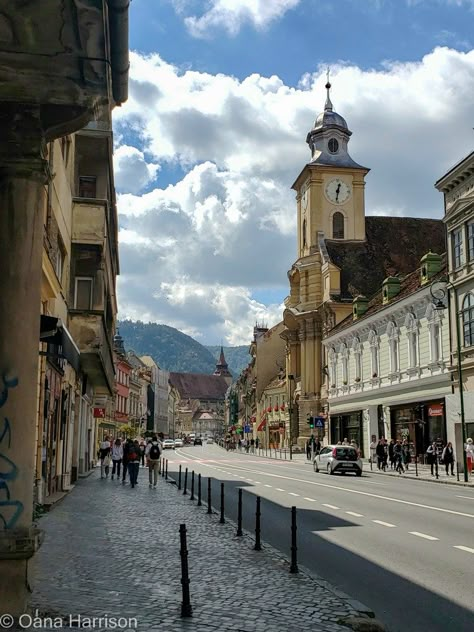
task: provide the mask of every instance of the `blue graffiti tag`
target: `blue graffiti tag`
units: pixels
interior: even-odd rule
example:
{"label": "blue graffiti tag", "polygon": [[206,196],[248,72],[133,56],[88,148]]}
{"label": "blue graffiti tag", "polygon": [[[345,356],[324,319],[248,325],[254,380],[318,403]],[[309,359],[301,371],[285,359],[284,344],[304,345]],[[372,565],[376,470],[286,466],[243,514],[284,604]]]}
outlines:
{"label": "blue graffiti tag", "polygon": [[[3,523],[4,529],[10,529],[15,526],[24,509],[23,503],[18,500],[11,500],[11,493],[7,481],[15,481],[19,473],[18,467],[9,457],[0,452],[0,491],[5,493],[6,500],[0,500],[0,519]],[[3,387],[0,391],[0,408],[2,408],[8,400],[9,390],[18,386],[19,381],[16,377],[8,379],[5,373],[2,375]],[[3,428],[0,434],[0,444],[4,443],[4,439],[8,437],[6,448],[10,450],[12,430],[9,419],[5,416]],[[14,509],[12,514],[9,510],[10,518],[1,512],[2,508],[9,509]]]}

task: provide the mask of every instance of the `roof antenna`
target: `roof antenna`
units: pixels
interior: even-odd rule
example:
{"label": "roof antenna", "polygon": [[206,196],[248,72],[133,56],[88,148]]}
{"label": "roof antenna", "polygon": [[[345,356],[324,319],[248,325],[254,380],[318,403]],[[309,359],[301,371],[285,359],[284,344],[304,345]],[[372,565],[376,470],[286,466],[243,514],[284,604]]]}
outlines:
{"label": "roof antenna", "polygon": [[327,74],[327,81],[325,87],[327,91],[327,94],[325,106],[325,111],[331,111],[333,110],[333,106],[330,97],[330,91],[331,87],[330,78],[330,69],[328,66],[326,76]]}

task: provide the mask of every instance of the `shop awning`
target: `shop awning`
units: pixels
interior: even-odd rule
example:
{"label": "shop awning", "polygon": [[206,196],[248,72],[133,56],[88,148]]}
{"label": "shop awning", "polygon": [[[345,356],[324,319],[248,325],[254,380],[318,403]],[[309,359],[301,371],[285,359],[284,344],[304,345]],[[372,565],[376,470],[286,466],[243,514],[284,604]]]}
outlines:
{"label": "shop awning", "polygon": [[265,429],[267,421],[265,417],[260,423],[257,428],[257,431],[263,431]]}
{"label": "shop awning", "polygon": [[57,346],[58,352],[54,354],[47,352],[40,352],[41,355],[52,355],[67,360],[70,365],[78,372],[80,368],[80,352],[70,334],[60,318],[45,315],[41,315],[40,326],[40,342]]}

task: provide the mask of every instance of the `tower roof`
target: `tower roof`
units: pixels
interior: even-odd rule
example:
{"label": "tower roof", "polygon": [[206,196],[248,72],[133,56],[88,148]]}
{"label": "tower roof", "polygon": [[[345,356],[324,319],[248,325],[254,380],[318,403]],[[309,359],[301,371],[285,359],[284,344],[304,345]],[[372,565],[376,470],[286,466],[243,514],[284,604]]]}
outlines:
{"label": "tower roof", "polygon": [[218,363],[216,365],[216,369],[213,375],[217,375],[225,377],[233,377],[228,368],[228,365],[225,359],[224,352],[222,344],[221,346],[220,355]]}

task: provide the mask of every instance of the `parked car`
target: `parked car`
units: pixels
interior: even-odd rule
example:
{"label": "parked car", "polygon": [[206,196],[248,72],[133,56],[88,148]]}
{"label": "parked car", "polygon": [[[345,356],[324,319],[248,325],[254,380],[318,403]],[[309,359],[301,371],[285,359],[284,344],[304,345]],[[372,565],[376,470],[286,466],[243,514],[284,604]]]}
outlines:
{"label": "parked car", "polygon": [[175,447],[175,441],[171,439],[165,439],[163,442],[163,449],[174,449]]}
{"label": "parked car", "polygon": [[195,446],[198,445],[202,446],[203,445],[202,443],[202,439],[200,437],[196,437],[194,440],[194,444]]}
{"label": "parked car", "polygon": [[210,437],[209,437],[206,442],[208,444],[212,444],[214,443],[214,439]]}
{"label": "parked car", "polygon": [[183,447],[183,440],[179,438],[174,440],[174,448]]}
{"label": "parked car", "polygon": [[359,456],[358,450],[351,446],[341,445],[330,445],[325,447],[314,457],[313,464],[313,468],[315,472],[324,471],[331,475],[337,472],[344,474],[347,472],[353,472],[358,476],[362,476],[362,472],[363,466],[362,461]]}

